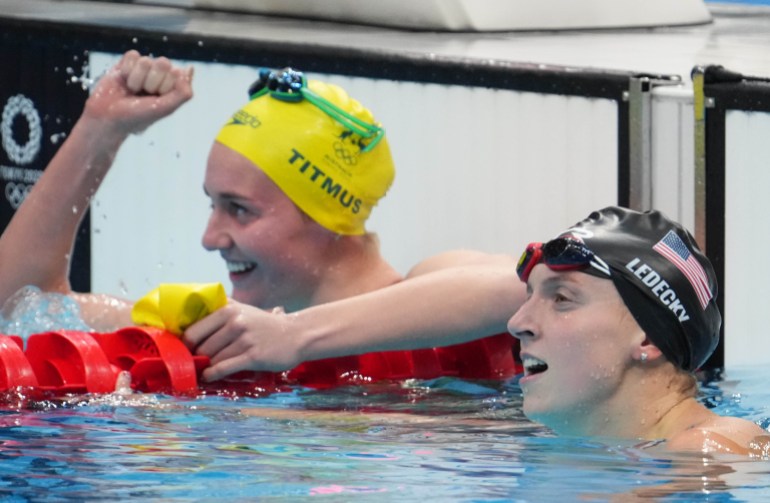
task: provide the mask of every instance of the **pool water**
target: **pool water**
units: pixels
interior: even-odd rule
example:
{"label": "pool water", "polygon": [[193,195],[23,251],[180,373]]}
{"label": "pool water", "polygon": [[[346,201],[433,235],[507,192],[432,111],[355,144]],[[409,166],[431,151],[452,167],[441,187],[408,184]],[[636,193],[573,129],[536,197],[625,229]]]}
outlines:
{"label": "pool water", "polygon": [[[218,396],[183,398],[159,395],[112,395],[30,403],[13,393],[5,395],[0,413],[0,494],[3,501],[172,500],[295,500],[311,498],[335,501],[424,501],[515,502],[628,500],[631,496],[654,497],[658,501],[762,501],[770,486],[770,461],[739,458],[704,459],[699,455],[675,455],[629,442],[555,437],[550,431],[526,420],[520,412],[521,394],[515,379],[504,384],[444,379],[319,390],[297,389],[262,397],[237,398]],[[767,428],[770,423],[770,393],[766,386],[768,370],[742,367],[704,384],[701,399],[718,412],[746,417]]]}

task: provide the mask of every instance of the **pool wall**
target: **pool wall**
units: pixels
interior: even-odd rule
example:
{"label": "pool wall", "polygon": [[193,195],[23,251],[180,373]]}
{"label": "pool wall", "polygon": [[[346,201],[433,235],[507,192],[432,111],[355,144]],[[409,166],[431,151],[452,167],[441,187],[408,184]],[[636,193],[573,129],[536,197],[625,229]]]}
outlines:
{"label": "pool wall", "polygon": [[[50,98],[40,108],[41,117],[62,116],[64,125],[43,130],[44,153],[34,162],[42,167],[81,106],[86,94],[78,93],[86,65],[94,76],[113,63],[125,49],[163,54],[195,66],[195,98],[180,111],[127,143],[94,203],[87,234],[79,244],[77,274],[93,290],[136,298],[163,281],[228,281],[221,260],[199,246],[209,207],[201,188],[208,148],[217,130],[244,100],[257,66],[280,67],[290,65],[339,84],[372,109],[385,126],[398,169],[393,189],[374,212],[368,228],[381,236],[383,255],[403,273],[423,257],[443,250],[462,247],[517,254],[529,240],[546,239],[586,215],[590,210],[612,204],[659,208],[708,239],[708,254],[725,268],[724,286],[726,343],[711,364],[770,362],[770,341],[746,339],[745,333],[761,335],[761,305],[745,301],[764,297],[770,274],[743,264],[758,264],[765,234],[742,224],[767,213],[765,198],[769,109],[727,111],[724,130],[725,184],[714,178],[698,184],[696,145],[695,94],[688,74],[644,71],[647,64],[630,56],[624,70],[514,60],[500,52],[494,57],[440,54],[436,39],[422,35],[420,49],[400,50],[409,32],[156,7],[82,2],[10,2],[0,7],[0,46],[7,69],[42,64],[55,47],[62,52],[60,74],[49,76]],[[483,47],[491,38],[472,39],[460,34],[441,38],[441,46]],[[3,88],[3,102],[29,88],[22,77]],[[4,174],[20,173],[21,164],[3,158]],[[553,37],[554,50],[568,50],[569,42]],[[29,180],[3,179],[3,184],[31,185],[34,175]],[[757,252],[756,260],[744,262],[746,246]],[[512,36],[505,41],[511,49],[522,40]],[[61,102],[67,103],[67,111],[52,111]],[[720,219],[720,193],[726,205]],[[57,88],[69,96],[57,100]]]}

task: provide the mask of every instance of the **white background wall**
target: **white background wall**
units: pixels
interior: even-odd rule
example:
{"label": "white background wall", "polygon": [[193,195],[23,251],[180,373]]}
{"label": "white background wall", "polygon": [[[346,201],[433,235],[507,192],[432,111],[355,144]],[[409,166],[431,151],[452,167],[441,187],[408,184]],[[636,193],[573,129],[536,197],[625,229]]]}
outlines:
{"label": "white background wall", "polygon": [[725,338],[728,343],[725,347],[725,365],[770,362],[770,337],[767,333],[767,303],[770,298],[770,269],[767,265],[770,246],[770,199],[767,194],[770,189],[770,113],[731,111],[726,114],[726,148],[725,171],[726,210],[725,215],[725,281],[721,288],[725,293]]}
{"label": "white background wall", "polygon": [[[402,274],[426,256],[448,249],[471,248],[517,255],[527,242],[549,238],[597,208],[617,202],[617,110],[614,101],[474,88],[313,75],[339,84],[368,106],[386,127],[397,166],[396,182],[390,193],[373,212],[368,228],[381,236],[383,254]],[[201,189],[208,149],[218,129],[243,102],[256,70],[248,67],[195,63],[195,98],[174,115],[128,141],[94,203],[92,216],[93,290],[136,298],[163,281],[219,281],[229,287],[224,266],[217,254],[205,252],[199,242],[208,216],[208,202]],[[770,151],[763,149],[770,137],[770,114],[730,112],[727,119],[726,280],[722,287],[725,297],[725,365],[770,362],[770,338],[764,337],[763,299],[770,298],[770,273],[762,266],[769,244],[765,228],[768,213],[766,191],[770,184]],[[693,108],[691,87],[657,87],[652,94],[652,124],[653,206],[694,229]],[[96,73],[116,61],[116,56],[94,53],[91,65]]]}
{"label": "white background wall", "polygon": [[678,221],[695,235],[694,127],[693,90],[685,86],[659,86],[652,90],[651,139],[652,150],[651,157],[653,194],[652,206]]}
{"label": "white background wall", "polygon": [[[617,104],[611,100],[342,77],[311,75],[338,83],[368,107],[386,127],[397,168],[395,185],[374,212],[367,227],[380,235],[384,256],[403,274],[423,257],[448,249],[467,248],[518,255],[528,241],[547,239],[597,208],[617,203]],[[126,142],[92,209],[92,290],[136,299],[161,282],[188,281],[220,281],[229,288],[225,268],[218,256],[204,251],[199,242],[208,216],[208,202],[201,191],[207,152],[219,127],[246,99],[246,89],[256,76],[255,68],[195,62],[194,99],[174,115]],[[91,53],[91,67],[94,75],[116,61],[116,55]]]}

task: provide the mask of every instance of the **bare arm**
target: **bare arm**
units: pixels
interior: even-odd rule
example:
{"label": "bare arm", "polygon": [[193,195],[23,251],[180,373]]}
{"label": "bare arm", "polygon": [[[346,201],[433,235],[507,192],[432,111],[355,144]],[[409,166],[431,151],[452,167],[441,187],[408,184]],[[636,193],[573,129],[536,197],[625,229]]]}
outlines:
{"label": "bare arm", "polygon": [[514,259],[497,257],[486,263],[479,261],[453,267],[442,257],[442,267],[424,267],[423,273],[414,275],[400,283],[373,292],[310,308],[290,314],[265,312],[253,307],[233,302],[190,327],[185,334],[186,342],[199,353],[212,357],[212,365],[204,373],[204,379],[215,380],[241,370],[285,370],[307,360],[385,350],[421,348],[454,344],[504,332],[508,320],[524,301],[525,288],[516,275]]}
{"label": "bare arm", "polygon": [[[171,113],[192,96],[190,71],[173,68],[168,59],[142,57],[135,51],[129,51],[100,81],[87,101],[84,111],[68,138],[54,157],[5,230],[0,241],[0,304],[24,285],[36,285],[45,291],[72,293],[69,281],[70,256],[72,252],[76,233],[89,204],[111,166],[119,148],[129,135],[143,130],[159,119]],[[127,312],[127,304],[111,302],[108,298],[77,296],[84,308],[83,314],[87,322],[92,314],[110,317],[102,309],[113,309],[122,320]]]}

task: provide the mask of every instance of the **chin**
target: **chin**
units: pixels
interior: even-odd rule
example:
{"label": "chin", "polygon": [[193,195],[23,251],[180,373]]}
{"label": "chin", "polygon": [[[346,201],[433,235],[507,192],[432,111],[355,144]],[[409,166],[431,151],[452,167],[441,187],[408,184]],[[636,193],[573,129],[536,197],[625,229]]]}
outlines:
{"label": "chin", "polygon": [[557,415],[557,411],[551,406],[549,404],[537,399],[536,397],[529,397],[529,399],[525,393],[522,406],[522,412],[531,420],[542,423],[546,423],[552,420],[555,415]]}

